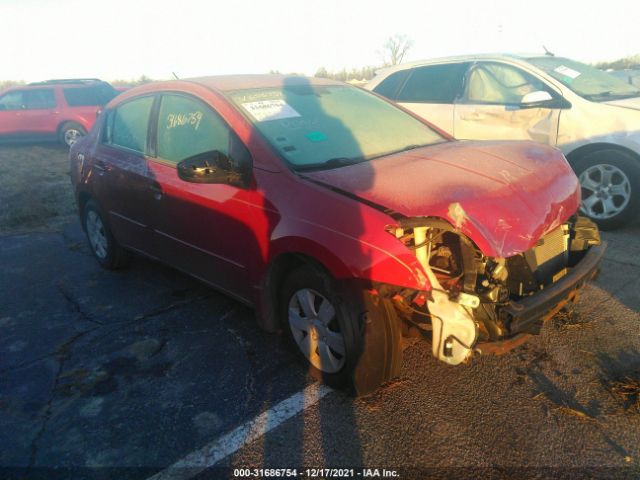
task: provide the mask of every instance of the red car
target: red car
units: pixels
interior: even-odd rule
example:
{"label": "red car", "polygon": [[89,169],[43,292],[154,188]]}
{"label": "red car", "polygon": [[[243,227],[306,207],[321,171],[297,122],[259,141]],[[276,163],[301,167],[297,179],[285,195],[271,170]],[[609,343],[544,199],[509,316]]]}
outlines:
{"label": "red car", "polygon": [[116,96],[118,92],[109,83],[94,79],[62,79],[35,83],[7,89],[0,93],[0,140],[57,140],[69,147],[89,131],[95,121],[98,110]]}
{"label": "red car", "polygon": [[130,252],[138,252],[171,265],[256,308],[259,324],[269,331],[285,330],[315,375],[332,385],[348,385],[360,394],[399,374],[401,359],[400,335],[415,328],[431,338],[434,356],[450,364],[460,364],[474,353],[505,350],[539,331],[541,323],[575,299],[581,287],[596,274],[605,248],[593,223],[576,215],[580,202],[579,182],[560,151],[533,142],[461,142],[375,94],[331,80],[259,75],[198,78],[149,84],[125,92],[108,105],[89,134],[70,150],[71,173],[83,225],[96,258],[107,269],[123,266]]}

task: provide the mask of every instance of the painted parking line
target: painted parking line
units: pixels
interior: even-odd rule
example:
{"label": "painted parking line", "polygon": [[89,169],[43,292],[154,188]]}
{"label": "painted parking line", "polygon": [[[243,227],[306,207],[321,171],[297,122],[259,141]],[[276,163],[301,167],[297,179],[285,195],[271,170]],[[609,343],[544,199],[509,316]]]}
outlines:
{"label": "painted parking line", "polygon": [[333,390],[329,387],[315,383],[296,393],[258,416],[198,450],[187,455],[164,470],[149,478],[148,480],[186,480],[195,476],[237,451],[247,444],[255,440],[316,403]]}

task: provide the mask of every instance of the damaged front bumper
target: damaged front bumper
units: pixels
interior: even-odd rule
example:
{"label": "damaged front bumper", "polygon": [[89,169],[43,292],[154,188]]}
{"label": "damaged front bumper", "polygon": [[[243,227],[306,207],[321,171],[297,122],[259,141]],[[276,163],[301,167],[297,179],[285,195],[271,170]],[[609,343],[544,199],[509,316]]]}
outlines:
{"label": "damaged front bumper", "polygon": [[579,263],[570,270],[565,276],[534,295],[515,301],[511,301],[499,310],[499,314],[503,322],[507,327],[511,335],[519,333],[539,333],[541,323],[551,317],[557,310],[558,305],[565,303],[574,299],[582,287],[598,273],[600,263],[608,246],[604,242],[597,246],[591,247]]}
{"label": "damaged front bumper", "polygon": [[575,266],[563,277],[543,290],[531,296],[520,299],[516,301],[512,300],[506,305],[500,308],[499,315],[503,323],[508,329],[508,339],[503,341],[479,343],[475,348],[481,353],[488,353],[499,354],[504,353],[518,346],[528,339],[531,335],[538,334],[542,325],[569,304],[576,302],[581,290],[586,284],[597,276],[601,260],[604,256],[607,246],[606,242],[602,242],[600,245],[591,247],[579,263]]}
{"label": "damaged front bumper", "polygon": [[575,216],[542,237],[528,250],[507,258],[496,258],[485,255],[477,246],[454,227],[439,219],[425,218],[401,220],[398,227],[389,230],[410,249],[414,251],[426,274],[432,287],[429,292],[406,292],[396,304],[406,320],[424,330],[431,330],[433,353],[436,358],[453,365],[464,362],[474,353],[502,353],[520,344],[533,334],[539,333],[542,324],[569,304],[575,302],[581,290],[597,273],[607,245],[601,242],[597,227],[587,218]]}

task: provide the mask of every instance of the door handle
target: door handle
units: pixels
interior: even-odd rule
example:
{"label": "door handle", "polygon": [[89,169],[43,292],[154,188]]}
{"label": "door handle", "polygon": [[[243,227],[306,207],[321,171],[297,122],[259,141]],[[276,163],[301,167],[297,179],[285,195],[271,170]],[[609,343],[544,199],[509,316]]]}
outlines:
{"label": "door handle", "polygon": [[161,185],[157,182],[153,181],[149,188],[153,194],[154,199],[157,200],[161,200],[163,196],[163,191]]}
{"label": "door handle", "polygon": [[108,169],[106,165],[103,161],[99,160],[96,160],[93,165],[99,176],[102,176],[106,173]]}
{"label": "door handle", "polygon": [[462,121],[463,120],[470,121],[480,121],[485,119],[486,115],[485,114],[478,111],[473,111],[461,116]]}

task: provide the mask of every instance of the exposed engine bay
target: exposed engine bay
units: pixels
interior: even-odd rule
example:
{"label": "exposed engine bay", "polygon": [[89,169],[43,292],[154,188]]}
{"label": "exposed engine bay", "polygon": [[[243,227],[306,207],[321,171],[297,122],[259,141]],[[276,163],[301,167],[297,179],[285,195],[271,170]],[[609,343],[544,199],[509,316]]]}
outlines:
{"label": "exposed engine bay", "polygon": [[394,302],[402,320],[423,330],[432,331],[433,355],[449,364],[458,364],[470,357],[474,351],[483,351],[482,345],[500,342],[518,335],[538,333],[543,323],[566,304],[575,301],[579,289],[597,273],[597,267],[604,249],[587,262],[581,262],[589,250],[601,244],[598,227],[586,217],[574,216],[567,222],[546,233],[531,249],[508,258],[493,258],[485,256],[473,242],[447,222],[436,218],[422,218],[400,219],[397,226],[390,227],[390,232],[409,249],[413,251],[424,269],[433,288],[428,293],[405,290],[395,295]]}

